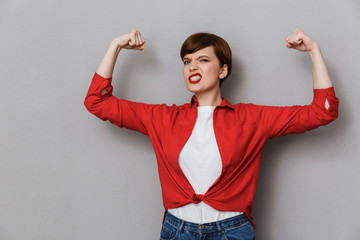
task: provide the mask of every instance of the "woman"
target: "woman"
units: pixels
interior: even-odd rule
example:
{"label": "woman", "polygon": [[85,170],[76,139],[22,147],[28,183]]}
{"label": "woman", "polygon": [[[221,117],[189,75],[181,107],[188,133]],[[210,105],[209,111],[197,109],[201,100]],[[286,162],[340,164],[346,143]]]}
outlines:
{"label": "woman", "polygon": [[89,111],[103,120],[108,120],[116,125],[141,132],[150,137],[156,154],[165,213],[160,239],[255,239],[253,222],[251,212],[258,177],[259,165],[265,143],[270,138],[292,133],[301,133],[329,123],[338,117],[338,102],[318,44],[298,28],[286,39],[287,47],[308,52],[312,61],[314,97],[311,105],[305,106],[279,107],[239,103],[233,105],[221,96],[220,85],[230,75],[232,65],[230,48],[225,40],[213,34],[205,33],[194,34],[186,39],[181,49],[181,56],[184,65],[183,73],[186,86],[194,95],[189,103],[179,106],[158,105],[138,103],[116,98],[112,95],[111,81],[115,63],[119,52],[123,49],[144,50],[146,41],[138,30],[134,30],[115,39],[111,43],[94,76],[85,100],[85,105]]}

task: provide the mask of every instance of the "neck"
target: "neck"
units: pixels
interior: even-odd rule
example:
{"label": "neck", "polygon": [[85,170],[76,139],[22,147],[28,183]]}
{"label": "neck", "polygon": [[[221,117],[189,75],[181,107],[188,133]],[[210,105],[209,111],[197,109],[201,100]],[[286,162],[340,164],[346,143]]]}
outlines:
{"label": "neck", "polygon": [[215,106],[220,105],[221,101],[222,103],[222,99],[221,95],[220,90],[215,93],[196,93],[195,95],[198,102],[198,106]]}

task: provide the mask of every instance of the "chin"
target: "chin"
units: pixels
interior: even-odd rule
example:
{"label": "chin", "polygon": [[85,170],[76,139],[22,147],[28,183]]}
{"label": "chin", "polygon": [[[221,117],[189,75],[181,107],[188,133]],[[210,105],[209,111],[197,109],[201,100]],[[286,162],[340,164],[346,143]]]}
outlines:
{"label": "chin", "polygon": [[189,91],[195,94],[196,92],[197,94],[200,90],[199,87],[191,85],[187,85],[187,87],[188,91]]}

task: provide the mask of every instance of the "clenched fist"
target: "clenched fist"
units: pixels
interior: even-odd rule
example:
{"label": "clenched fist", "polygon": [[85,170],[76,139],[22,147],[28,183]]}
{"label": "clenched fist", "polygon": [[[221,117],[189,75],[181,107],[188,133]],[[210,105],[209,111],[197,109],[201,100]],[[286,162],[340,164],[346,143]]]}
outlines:
{"label": "clenched fist", "polygon": [[286,38],[288,48],[292,48],[296,50],[309,52],[318,47],[317,43],[302,31],[301,29],[297,28],[295,31]]}
{"label": "clenched fist", "polygon": [[114,44],[115,43],[121,48],[136,50],[143,50],[145,47],[145,40],[141,34],[137,29],[135,29],[118,37],[113,40]]}

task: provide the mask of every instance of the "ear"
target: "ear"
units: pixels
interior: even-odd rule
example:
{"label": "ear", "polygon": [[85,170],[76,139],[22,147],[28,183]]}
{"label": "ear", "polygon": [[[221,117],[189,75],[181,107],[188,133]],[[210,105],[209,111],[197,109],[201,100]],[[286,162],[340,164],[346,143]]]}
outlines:
{"label": "ear", "polygon": [[221,69],[220,73],[219,78],[222,79],[226,77],[228,73],[228,66],[225,64],[224,64]]}

